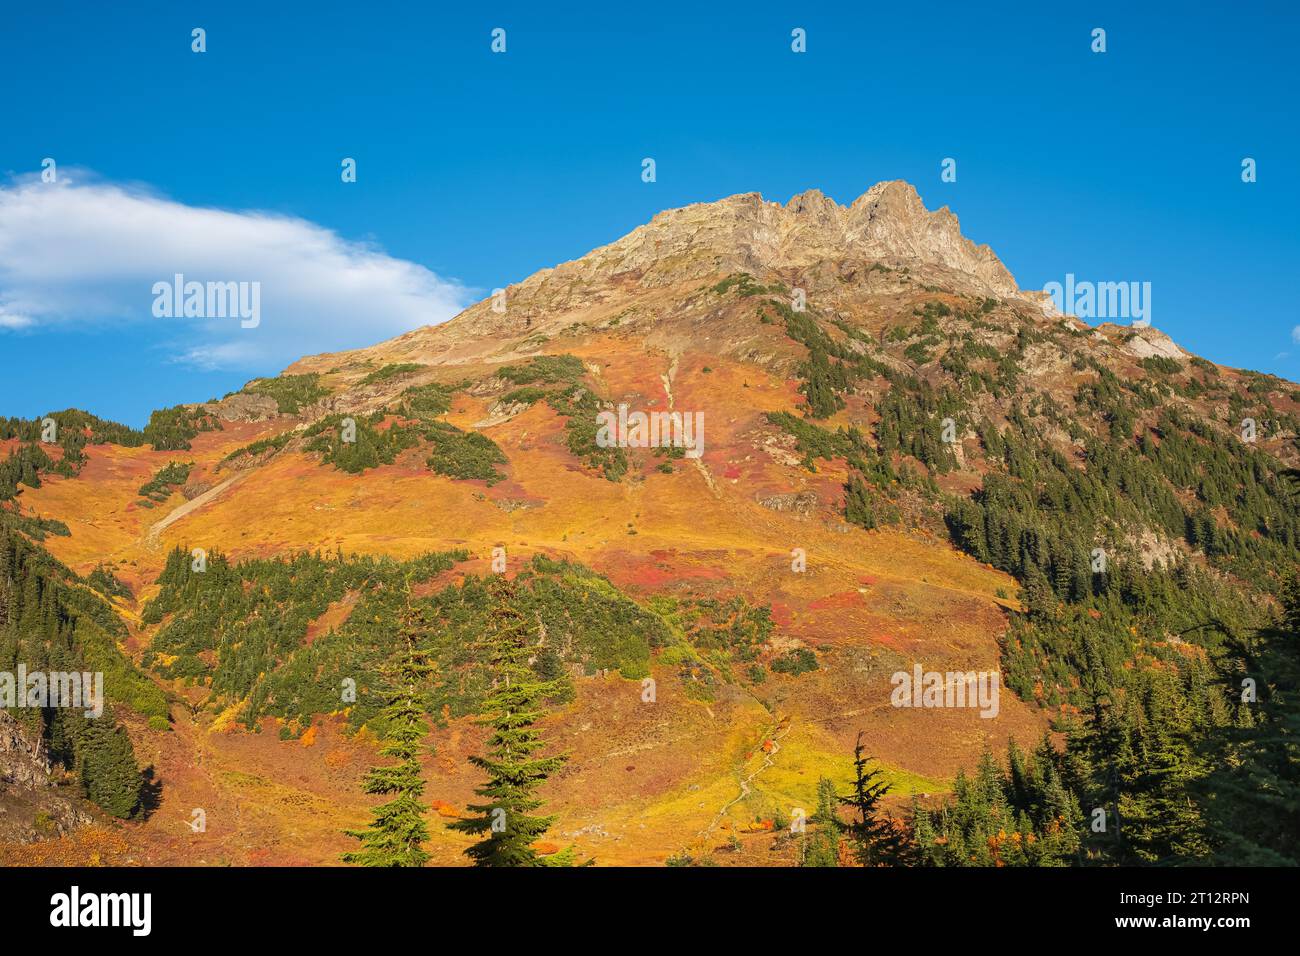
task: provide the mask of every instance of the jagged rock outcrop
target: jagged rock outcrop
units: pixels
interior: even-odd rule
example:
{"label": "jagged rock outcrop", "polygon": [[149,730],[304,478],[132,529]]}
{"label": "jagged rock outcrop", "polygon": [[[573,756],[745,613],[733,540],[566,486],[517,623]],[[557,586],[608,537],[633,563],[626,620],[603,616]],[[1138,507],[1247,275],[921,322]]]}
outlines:
{"label": "jagged rock outcrop", "polygon": [[43,739],[29,735],[9,713],[0,710],[0,840],[8,842],[26,842],[66,834],[76,827],[92,822],[92,817],[75,802],[59,792],[50,777],[51,762]]}
{"label": "jagged rock outcrop", "polygon": [[[504,301],[488,297],[440,326],[418,329],[385,343],[392,360],[418,356],[450,365],[479,359],[482,339],[536,336],[540,342],[574,328],[661,315],[663,305],[676,302],[709,277],[739,273],[784,278],[815,294],[834,293],[847,281],[863,282],[874,266],[908,274],[913,281],[980,296],[1016,297],[1043,309],[1043,293],[1024,292],[991,249],[963,237],[957,217],[946,206],[929,212],[914,187],[902,180],[877,183],[846,207],[814,189],[801,193],[782,205],[751,192],[665,211],[623,237],[570,262],[542,270],[504,289]],[[300,363],[294,370],[329,368],[334,359],[321,355]]]}
{"label": "jagged rock outcrop", "polygon": [[796,196],[783,206],[752,192],[666,211],[626,236],[579,259],[539,272],[506,291],[509,308],[505,313],[493,312],[490,301],[472,307],[452,322],[467,322],[481,333],[522,323],[526,328],[540,328],[545,316],[573,309],[634,285],[647,290],[723,272],[761,273],[815,267],[832,261],[879,262],[899,267],[942,269],[951,284],[994,295],[1017,295],[1016,281],[988,246],[980,246],[962,236],[957,218],[947,207],[928,212],[914,187],[900,180],[876,184],[848,206],[841,206],[815,189]]}
{"label": "jagged rock outcrop", "polygon": [[44,742],[39,737],[32,741],[17,721],[8,712],[0,711],[0,783],[30,788],[51,786],[48,776],[51,764]]}
{"label": "jagged rock outcrop", "polygon": [[209,410],[224,422],[250,421],[255,422],[273,419],[278,413],[278,405],[275,399],[266,395],[239,392],[226,397],[216,404],[209,406]]}
{"label": "jagged rock outcrop", "polygon": [[758,503],[763,507],[774,511],[791,513],[803,517],[810,515],[815,512],[819,501],[817,493],[810,491],[802,491],[797,493],[777,494],[759,498]]}

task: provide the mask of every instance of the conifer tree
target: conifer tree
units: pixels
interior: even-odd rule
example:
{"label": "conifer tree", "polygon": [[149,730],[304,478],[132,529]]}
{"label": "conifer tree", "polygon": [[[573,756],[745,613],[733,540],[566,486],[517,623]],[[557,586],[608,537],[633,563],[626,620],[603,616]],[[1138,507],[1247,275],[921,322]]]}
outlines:
{"label": "conifer tree", "polygon": [[877,525],[877,517],[873,508],[870,493],[865,483],[856,471],[850,471],[848,480],[844,487],[846,494],[844,513],[846,520],[866,529],[874,529]]}
{"label": "conifer tree", "polygon": [[136,812],[140,804],[143,782],[139,768],[136,763],[131,742],[124,727],[100,719],[84,719],[79,751],[81,782],[88,798],[108,812],[120,818],[128,818]]}
{"label": "conifer tree", "polygon": [[842,825],[836,813],[840,800],[830,779],[821,777],[817,787],[818,807],[812,819],[817,828],[806,840],[803,858],[803,867],[834,867],[839,865],[839,847]]}
{"label": "conifer tree", "polygon": [[915,850],[915,864],[919,866],[940,866],[944,864],[943,856],[937,845],[938,834],[936,833],[930,811],[921,805],[914,795],[912,802],[910,816],[910,827],[912,832]]}
{"label": "conifer tree", "polygon": [[347,831],[348,835],[361,841],[362,849],[342,855],[343,861],[373,867],[421,867],[430,857],[422,847],[429,835],[423,816],[429,807],[421,801],[425,786],[418,757],[422,742],[429,732],[419,688],[432,669],[427,653],[420,649],[419,640],[424,631],[410,602],[410,584],[408,580],[401,635],[405,643],[405,649],[396,670],[396,685],[392,698],[382,714],[388,726],[385,745],[380,752],[382,756],[396,758],[398,764],[373,768],[364,776],[363,787],[366,793],[394,795],[392,799],[372,809],[373,819],[365,830]]}
{"label": "conifer tree", "polygon": [[1121,758],[1117,762],[1120,786],[1119,813],[1123,820],[1125,846],[1143,863],[1184,862],[1203,858],[1208,851],[1202,811],[1191,798],[1191,786],[1206,773],[1188,738],[1189,710],[1176,678],[1160,672],[1139,672],[1126,692],[1121,731],[1130,745],[1121,749]]}
{"label": "conifer tree", "polygon": [[[1257,682],[1258,700],[1241,704],[1242,715],[1234,725],[1221,729],[1225,758],[1206,782],[1206,789],[1216,796],[1210,825],[1218,843],[1217,861],[1239,865],[1300,865],[1300,575],[1293,571],[1284,582],[1281,595],[1282,615],[1277,625],[1262,630],[1239,648],[1246,674]],[[1234,675],[1233,689],[1240,687],[1240,675]]]}
{"label": "conifer tree", "polygon": [[471,756],[470,761],[488,774],[488,780],[474,791],[486,801],[468,806],[472,816],[449,823],[451,829],[483,837],[464,852],[478,866],[516,867],[521,866],[564,865],[572,861],[571,850],[545,861],[533,847],[555,818],[533,815],[543,804],[535,792],[545,780],[565,763],[567,755],[537,756],[545,743],[535,725],[542,715],[543,701],[560,689],[560,681],[538,679],[531,666],[534,629],[516,607],[514,587],[497,578],[489,586],[494,604],[484,642],[495,683],[483,705],[482,723],[491,728],[485,756]]}
{"label": "conifer tree", "polygon": [[882,778],[878,768],[867,768],[871,757],[865,755],[862,740],[862,732],[859,732],[854,751],[854,777],[851,793],[840,798],[840,803],[856,812],[857,818],[846,825],[847,836],[853,841],[857,860],[864,866],[890,866],[903,865],[908,862],[908,842],[891,817],[883,813],[879,805],[881,799],[891,788]]}

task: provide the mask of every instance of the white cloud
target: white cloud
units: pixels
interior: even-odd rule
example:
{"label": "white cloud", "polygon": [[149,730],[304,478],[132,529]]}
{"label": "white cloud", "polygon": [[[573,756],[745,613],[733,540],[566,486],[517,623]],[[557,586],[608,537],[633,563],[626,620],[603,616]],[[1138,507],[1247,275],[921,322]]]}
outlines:
{"label": "white cloud", "polygon": [[[285,365],[301,355],[370,345],[417,327],[445,321],[471,302],[472,291],[415,263],[391,257],[372,246],[343,239],[330,230],[301,219],[257,211],[229,211],[184,205],[141,188],[99,183],[84,174],[60,169],[56,185],[29,178],[0,187],[0,330],[31,329],[66,323],[129,323],[172,352],[177,360],[206,367],[249,368]],[[177,273],[199,282],[261,282],[261,319],[256,328],[242,328],[238,318],[155,318],[153,283],[170,282]]]}

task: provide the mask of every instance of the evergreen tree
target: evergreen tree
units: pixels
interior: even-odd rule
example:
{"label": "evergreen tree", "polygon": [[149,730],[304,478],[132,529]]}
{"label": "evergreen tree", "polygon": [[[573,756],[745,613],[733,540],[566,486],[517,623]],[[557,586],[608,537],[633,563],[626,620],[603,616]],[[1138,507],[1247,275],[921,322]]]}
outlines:
{"label": "evergreen tree", "polygon": [[984,751],[973,778],[960,771],[955,779],[952,798],[932,812],[913,801],[910,825],[915,845],[914,854],[919,865],[942,866],[1057,866],[1077,862],[1082,818],[1076,796],[1063,784],[1060,767],[1065,761],[1046,736],[1033,755],[1025,754],[1012,740],[1008,746],[1007,771],[1001,769],[989,751]]}
{"label": "evergreen tree", "polygon": [[840,803],[856,812],[857,817],[845,826],[848,837],[853,843],[856,857],[863,866],[890,866],[903,865],[908,862],[908,841],[893,819],[882,811],[879,805],[881,799],[892,788],[883,780],[879,768],[867,768],[872,758],[865,755],[860,731],[854,749],[854,777],[851,793],[840,797]]}
{"label": "evergreen tree", "polygon": [[817,809],[812,819],[816,827],[815,831],[806,838],[802,865],[808,867],[835,867],[839,865],[839,847],[842,825],[837,814],[837,807],[840,801],[832,781],[822,776],[819,780],[817,789],[818,801]]}
{"label": "evergreen tree", "polygon": [[1258,702],[1241,704],[1242,714],[1235,724],[1219,730],[1223,752],[1216,771],[1207,778],[1205,790],[1213,796],[1210,826],[1218,842],[1217,861],[1238,865],[1300,865],[1300,574],[1292,571],[1282,589],[1282,616],[1276,626],[1260,631],[1253,639],[1241,642],[1242,675],[1256,681]]}
{"label": "evergreen tree", "polygon": [[120,818],[130,818],[140,806],[143,781],[140,770],[135,761],[133,749],[125,728],[100,718],[83,720],[78,749],[81,781],[87,797],[109,813]]}
{"label": "evergreen tree", "polygon": [[483,837],[464,852],[479,866],[519,866],[564,865],[572,860],[571,850],[548,861],[539,856],[533,846],[552,824],[554,817],[533,815],[542,805],[535,792],[546,779],[564,764],[568,755],[536,756],[545,743],[535,725],[541,717],[544,699],[560,691],[560,682],[539,680],[531,666],[535,630],[515,607],[514,587],[497,578],[490,586],[495,605],[484,641],[495,684],[484,702],[481,723],[493,728],[487,742],[488,754],[469,758],[474,765],[487,772],[488,780],[474,791],[488,802],[468,806],[473,815],[449,824],[452,829]]}
{"label": "evergreen tree", "polygon": [[938,838],[930,811],[922,806],[914,795],[910,813],[910,827],[914,843],[915,865],[922,866],[944,866],[943,855],[938,845]]}
{"label": "evergreen tree", "polygon": [[1145,863],[1187,862],[1203,859],[1209,850],[1201,807],[1193,799],[1193,786],[1206,772],[1203,759],[1195,753],[1191,740],[1191,714],[1183,690],[1175,676],[1165,672],[1145,671],[1137,673],[1123,693],[1123,707],[1111,718],[1119,720],[1118,734],[1121,738],[1114,763],[1117,774],[1119,794],[1118,806],[1124,848]]}
{"label": "evergreen tree", "polygon": [[874,529],[877,525],[877,518],[868,487],[856,471],[850,471],[848,480],[844,487],[846,495],[844,510],[846,520],[865,529]]}
{"label": "evergreen tree", "polygon": [[419,638],[424,632],[410,603],[410,585],[407,581],[406,611],[402,621],[402,635],[406,649],[396,669],[397,686],[382,716],[388,726],[385,745],[380,752],[382,756],[396,758],[399,762],[394,765],[372,768],[365,776],[363,786],[366,793],[394,795],[392,799],[372,809],[373,819],[365,830],[346,832],[362,842],[362,849],[342,855],[345,862],[375,867],[422,867],[430,857],[422,848],[429,834],[423,817],[428,808],[421,800],[425,787],[419,760],[421,745],[429,730],[419,689],[432,668],[427,654],[419,648]]}

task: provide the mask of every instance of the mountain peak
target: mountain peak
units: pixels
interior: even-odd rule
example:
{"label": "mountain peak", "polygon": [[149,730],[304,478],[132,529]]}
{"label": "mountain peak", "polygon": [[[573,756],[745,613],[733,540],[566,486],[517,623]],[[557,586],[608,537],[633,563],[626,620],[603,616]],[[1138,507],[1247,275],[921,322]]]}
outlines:
{"label": "mountain peak", "polygon": [[793,196],[783,205],[753,191],[665,210],[628,234],[573,261],[542,270],[506,289],[509,310],[495,311],[490,300],[478,302],[442,328],[455,340],[470,335],[550,332],[570,325],[575,315],[620,305],[626,309],[632,299],[741,272],[813,291],[833,275],[860,275],[876,263],[895,269],[907,269],[917,282],[980,296],[1016,297],[1037,303],[1033,293],[1022,293],[1010,273],[989,247],[963,237],[957,218],[946,206],[930,212],[914,186],[900,179],[875,183],[846,207],[813,187]]}
{"label": "mountain peak", "polygon": [[814,188],[793,196],[784,207],[787,211],[797,214],[827,211],[840,208],[835,202],[820,191]]}
{"label": "mountain peak", "polygon": [[747,193],[667,211],[618,241],[577,262],[592,260],[607,267],[609,254],[652,246],[661,256],[667,248],[678,263],[702,260],[741,271],[766,272],[842,263],[881,262],[915,268],[929,266],[948,272],[956,283],[975,291],[1004,296],[1020,294],[1014,279],[989,247],[976,244],[962,235],[957,217],[945,206],[930,212],[915,187],[902,179],[877,183],[845,207],[815,188],[797,194],[784,204],[765,201],[759,193]]}
{"label": "mountain peak", "polygon": [[873,202],[882,202],[895,205],[905,205],[910,208],[923,210],[923,203],[919,194],[915,187],[904,179],[882,181],[875,184],[850,204],[850,208],[857,208]]}

